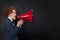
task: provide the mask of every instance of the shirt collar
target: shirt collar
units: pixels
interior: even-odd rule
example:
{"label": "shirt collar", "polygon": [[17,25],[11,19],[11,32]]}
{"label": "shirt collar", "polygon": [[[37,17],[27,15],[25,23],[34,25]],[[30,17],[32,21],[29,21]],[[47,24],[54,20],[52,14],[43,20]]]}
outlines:
{"label": "shirt collar", "polygon": [[11,22],[13,22],[12,18],[10,17],[7,18],[11,20]]}

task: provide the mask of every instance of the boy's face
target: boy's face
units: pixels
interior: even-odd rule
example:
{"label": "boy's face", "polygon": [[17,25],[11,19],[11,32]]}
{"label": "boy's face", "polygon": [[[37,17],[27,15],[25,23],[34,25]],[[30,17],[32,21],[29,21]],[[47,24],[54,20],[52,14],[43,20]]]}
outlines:
{"label": "boy's face", "polygon": [[13,20],[17,19],[16,18],[16,14],[17,16],[16,11],[17,10],[12,10],[12,14],[11,15]]}

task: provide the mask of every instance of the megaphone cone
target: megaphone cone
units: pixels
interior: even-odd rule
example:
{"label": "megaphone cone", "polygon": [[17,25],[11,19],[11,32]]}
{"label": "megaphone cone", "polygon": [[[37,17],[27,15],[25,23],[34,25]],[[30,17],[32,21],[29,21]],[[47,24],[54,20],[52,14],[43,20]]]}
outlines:
{"label": "megaphone cone", "polygon": [[32,10],[29,10],[29,11],[22,14],[20,14],[16,17],[20,20],[21,19],[26,20],[30,22],[32,22]]}

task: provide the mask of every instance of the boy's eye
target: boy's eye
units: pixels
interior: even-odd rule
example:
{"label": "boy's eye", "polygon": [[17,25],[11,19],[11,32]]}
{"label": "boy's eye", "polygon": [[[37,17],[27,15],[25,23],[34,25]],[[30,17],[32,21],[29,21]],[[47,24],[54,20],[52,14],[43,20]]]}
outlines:
{"label": "boy's eye", "polygon": [[12,12],[15,13],[17,12]]}

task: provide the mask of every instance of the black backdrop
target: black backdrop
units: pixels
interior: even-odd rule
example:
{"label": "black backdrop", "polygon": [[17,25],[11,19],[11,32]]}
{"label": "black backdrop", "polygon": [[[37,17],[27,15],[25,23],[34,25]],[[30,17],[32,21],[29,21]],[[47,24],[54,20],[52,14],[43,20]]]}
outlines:
{"label": "black backdrop", "polygon": [[[1,24],[4,19],[4,9],[10,7],[11,6],[15,6],[17,9],[17,13],[23,13],[29,10],[29,9],[33,9],[33,23],[32,23],[25,21],[24,25],[22,27],[22,31],[19,33],[20,37],[19,35],[20,40],[22,39],[23,40],[44,40],[42,39],[47,40],[59,40],[60,38],[60,18],[59,20],[60,16],[59,12],[60,14],[59,10],[60,6],[59,5],[59,1],[53,0],[38,0],[40,1],[36,0],[0,0],[0,26]],[[3,34],[1,30],[1,25],[0,28],[0,35],[1,35],[0,40],[4,39],[3,38],[3,36],[2,33]]]}

